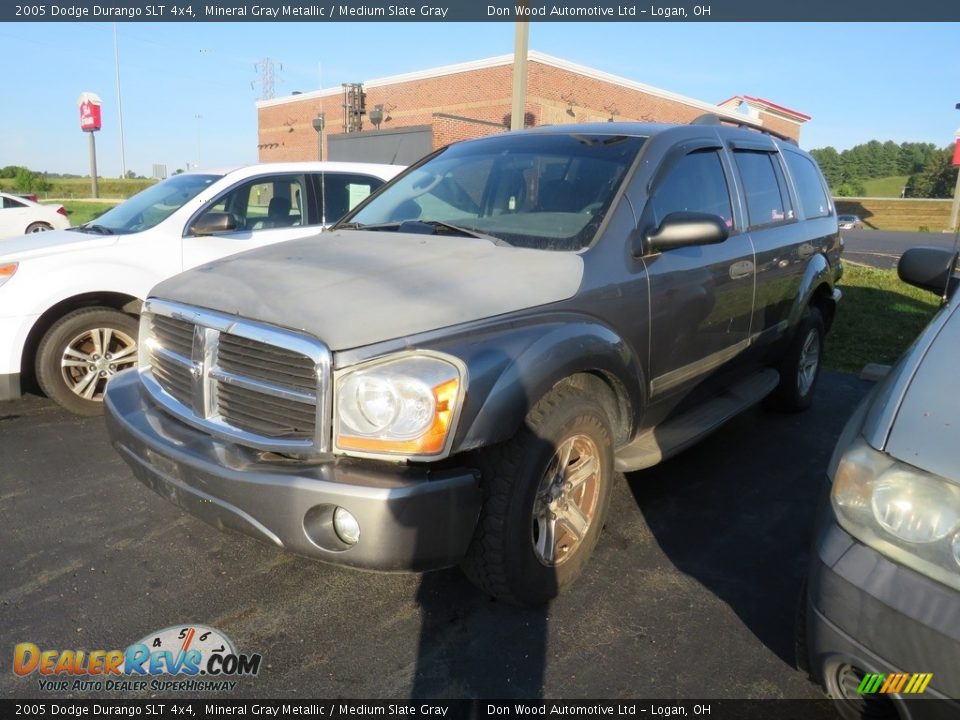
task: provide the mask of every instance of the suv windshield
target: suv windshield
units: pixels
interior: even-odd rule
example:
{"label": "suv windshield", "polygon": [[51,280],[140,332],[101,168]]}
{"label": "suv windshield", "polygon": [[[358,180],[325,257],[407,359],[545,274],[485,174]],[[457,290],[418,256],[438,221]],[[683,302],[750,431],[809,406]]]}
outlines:
{"label": "suv windshield", "polygon": [[217,175],[199,174],[183,174],[177,175],[150,187],[77,229],[110,234],[123,234],[139,232],[149,229],[158,224],[221,177]]}
{"label": "suv windshield", "polygon": [[550,250],[579,250],[590,244],[645,138],[612,134],[534,133],[497,136],[449,146],[400,178],[338,224],[339,228],[411,231],[486,236],[516,246]]}

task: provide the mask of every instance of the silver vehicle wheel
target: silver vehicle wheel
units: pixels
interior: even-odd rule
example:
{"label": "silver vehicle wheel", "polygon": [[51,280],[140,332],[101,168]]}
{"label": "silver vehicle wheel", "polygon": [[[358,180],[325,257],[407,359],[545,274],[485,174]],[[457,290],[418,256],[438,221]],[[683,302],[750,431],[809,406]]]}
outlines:
{"label": "silver vehicle wheel", "polygon": [[42,232],[50,231],[54,228],[47,223],[43,222],[35,222],[26,227],[26,234],[30,234]]}
{"label": "silver vehicle wheel", "polygon": [[77,335],[67,343],[61,358],[61,371],[65,384],[74,394],[83,399],[93,401],[101,401],[106,384],[109,378],[121,371],[135,366],[137,362],[137,341],[125,332],[112,328],[92,328]]}
{"label": "silver vehicle wheel", "polygon": [[537,559],[545,566],[556,567],[572,556],[587,534],[597,511],[602,464],[599,451],[595,442],[588,435],[578,434],[562,442],[547,467],[538,487],[533,507],[532,540]]}
{"label": "silver vehicle wheel", "polygon": [[810,391],[816,379],[821,353],[821,341],[819,331],[811,326],[803,342],[800,358],[797,369],[797,389],[800,396],[806,396]]}

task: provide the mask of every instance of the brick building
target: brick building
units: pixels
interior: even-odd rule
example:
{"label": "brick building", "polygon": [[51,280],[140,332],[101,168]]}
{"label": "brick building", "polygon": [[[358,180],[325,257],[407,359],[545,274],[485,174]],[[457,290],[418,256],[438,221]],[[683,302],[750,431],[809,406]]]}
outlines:
{"label": "brick building", "polygon": [[[341,87],[258,101],[258,153],[261,162],[318,159],[318,134],[312,123],[320,112],[324,113],[323,152],[324,159],[372,159],[344,157],[350,153],[348,140],[415,134],[425,151],[454,141],[502,132],[510,123],[513,54],[362,82],[366,112],[359,132],[344,133],[346,97]],[[745,114],[773,130],[799,139],[801,127],[810,117],[755,96],[737,95],[716,105],[532,51],[528,55],[527,124],[537,125],[616,120],[687,122],[706,112],[741,119]],[[371,111],[378,106],[383,116],[378,130],[371,122]]]}

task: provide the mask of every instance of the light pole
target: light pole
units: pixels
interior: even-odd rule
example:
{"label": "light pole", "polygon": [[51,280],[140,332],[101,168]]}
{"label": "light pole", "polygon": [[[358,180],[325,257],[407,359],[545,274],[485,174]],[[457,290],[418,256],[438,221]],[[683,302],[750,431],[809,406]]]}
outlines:
{"label": "light pole", "polygon": [[113,22],[113,36],[115,56],[115,72],[118,114],[118,124],[120,140],[121,179],[126,177],[124,136],[120,76],[119,56],[117,36],[117,24]]}
{"label": "light pole", "polygon": [[322,146],[323,140],[323,132],[325,125],[325,113],[319,112],[312,121],[312,126],[317,133],[318,141],[318,160],[322,162],[323,156],[323,150]]}
{"label": "light pole", "polygon": [[196,113],[194,116],[197,122],[197,161],[196,166],[199,168],[201,164],[201,127],[202,115]]}

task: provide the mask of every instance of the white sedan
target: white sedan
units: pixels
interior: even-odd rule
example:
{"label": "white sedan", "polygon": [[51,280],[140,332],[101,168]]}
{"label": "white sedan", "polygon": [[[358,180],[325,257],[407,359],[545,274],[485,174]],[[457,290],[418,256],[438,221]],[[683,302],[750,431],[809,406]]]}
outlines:
{"label": "white sedan", "polygon": [[0,401],[20,396],[22,379],[35,378],[45,393],[68,410],[86,415],[101,412],[103,391],[110,377],[137,364],[137,316],[142,301],[155,284],[184,270],[252,248],[318,234],[403,169],[399,166],[356,163],[268,163],[220,171],[200,171],[177,175],[152,186],[87,223],[67,230],[0,240]]}
{"label": "white sedan", "polygon": [[0,201],[2,205],[0,209],[0,239],[59,229],[65,229],[71,226],[65,209],[59,205],[40,204],[24,197],[0,192]]}

